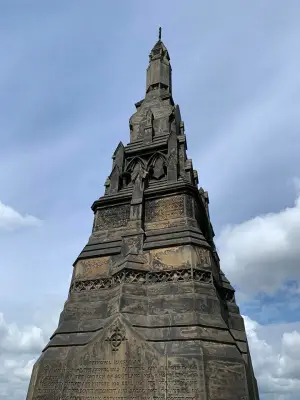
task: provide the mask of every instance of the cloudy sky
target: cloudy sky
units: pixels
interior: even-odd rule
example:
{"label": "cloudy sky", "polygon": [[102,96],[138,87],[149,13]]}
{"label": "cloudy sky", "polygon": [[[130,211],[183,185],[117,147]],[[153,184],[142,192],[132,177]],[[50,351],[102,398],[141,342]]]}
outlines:
{"label": "cloudy sky", "polygon": [[284,2],[277,0],[187,1],[185,7],[181,0],[151,1],[49,0],[1,0],[0,5],[0,120],[1,124],[0,163],[0,399],[24,400],[33,363],[56,326],[57,319],[67,295],[73,262],[88,239],[92,225],[91,203],[103,193],[103,185],[111,167],[111,156],[119,141],[129,142],[128,119],[135,110],[134,103],[143,98],[148,54],[156,40],[158,26],[163,25],[163,39],[169,50],[172,60],[174,101],[180,104],[189,144],[188,153],[199,173],[200,183],[210,193],[210,209],[223,269],[237,290],[237,296],[246,324],[255,370],[263,400],[299,400],[300,380],[300,135],[300,47],[299,0]]}

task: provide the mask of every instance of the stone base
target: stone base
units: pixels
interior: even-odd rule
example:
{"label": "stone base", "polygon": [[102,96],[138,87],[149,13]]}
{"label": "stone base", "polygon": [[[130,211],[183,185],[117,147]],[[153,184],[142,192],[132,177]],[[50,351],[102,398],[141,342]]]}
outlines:
{"label": "stone base", "polygon": [[191,336],[198,336],[195,328],[182,328],[182,334],[191,337],[187,340],[161,341],[147,341],[138,333],[124,317],[118,315],[107,327],[95,334],[91,341],[86,346],[47,348],[35,365],[30,384],[27,400],[167,400],[253,400],[249,395],[246,368],[246,364],[243,359],[235,344],[224,344],[201,340],[193,340]]}

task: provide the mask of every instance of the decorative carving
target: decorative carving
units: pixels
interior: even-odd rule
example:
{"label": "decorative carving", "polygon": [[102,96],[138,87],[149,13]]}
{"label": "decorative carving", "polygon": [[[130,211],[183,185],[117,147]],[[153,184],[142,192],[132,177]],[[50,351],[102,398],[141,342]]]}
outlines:
{"label": "decorative carving", "polygon": [[181,195],[176,195],[174,196],[146,201],[145,210],[145,222],[154,222],[164,220],[169,220],[177,218],[181,218],[184,214],[184,197]]}
{"label": "decorative carving", "polygon": [[134,168],[133,173],[132,171],[131,178],[132,182],[134,185],[132,197],[133,200],[138,200],[136,199],[142,200],[144,189],[144,185],[146,177],[147,179],[148,172],[142,167],[140,163],[137,163]]}
{"label": "decorative carving", "polygon": [[152,127],[153,125],[153,114],[150,108],[147,112],[146,117],[146,127]]}
{"label": "decorative carving", "polygon": [[126,236],[124,235],[122,238],[122,253],[124,256],[130,253],[133,254],[138,254],[142,252],[143,244],[143,232],[142,234],[138,234]]}
{"label": "decorative carving", "polygon": [[133,183],[134,183],[140,174],[143,169],[143,168],[140,162],[136,162],[132,170],[131,175],[131,179]]}
{"label": "decorative carving", "polygon": [[130,175],[130,179],[131,183],[134,182],[134,181],[139,173],[140,170],[147,170],[145,160],[140,157],[135,157],[130,160],[130,162],[128,159],[127,164],[128,162],[125,172],[126,174]]}
{"label": "decorative carving", "polygon": [[146,115],[146,120],[144,128],[144,136],[143,140],[144,144],[152,143],[154,131],[153,126],[153,122],[154,118],[151,109],[149,109]]}
{"label": "decorative carving", "polygon": [[210,253],[208,249],[200,247],[198,247],[197,246],[196,251],[198,257],[198,261],[200,265],[207,264],[207,265],[211,265],[211,262]]}
{"label": "decorative carving", "polygon": [[121,227],[126,225],[129,219],[130,213],[130,204],[126,205],[116,206],[98,210],[95,217],[95,222],[94,231],[110,229],[111,228],[116,228]]}
{"label": "decorative carving", "polygon": [[126,335],[125,337],[126,332],[124,328],[118,324],[115,324],[112,328],[109,334],[109,337],[105,340],[110,343],[112,351],[118,351],[120,346],[123,341],[127,340]]}
{"label": "decorative carving", "polygon": [[75,266],[75,277],[78,278],[88,278],[107,274],[108,272],[109,262],[110,258],[106,256],[105,257],[89,258],[91,259],[82,260],[78,261]]}
{"label": "decorative carving", "polygon": [[193,197],[190,196],[186,196],[186,213],[187,217],[192,218],[194,218],[194,207],[193,205],[194,201]]}
{"label": "decorative carving", "polygon": [[89,291],[112,288],[124,283],[128,283],[132,284],[137,283],[141,285],[147,285],[165,282],[185,282],[194,281],[208,284],[212,284],[212,276],[210,271],[207,271],[196,268],[190,269],[183,268],[183,269],[170,270],[151,272],[148,271],[125,269],[108,278],[103,278],[84,280],[74,280],[70,289],[70,293],[77,292]]}
{"label": "decorative carving", "polygon": [[226,301],[230,303],[235,303],[235,296],[234,291],[233,291],[229,289],[223,289],[224,296]]}
{"label": "decorative carving", "polygon": [[164,177],[166,174],[167,169],[166,168],[166,158],[164,154],[160,152],[157,152],[152,155],[148,161],[147,165],[147,169],[149,170],[150,177],[158,180]]}
{"label": "decorative carving", "polygon": [[152,52],[152,56],[154,56],[160,54],[161,48],[157,47],[158,48],[153,48]]}
{"label": "decorative carving", "polygon": [[[199,282],[212,283],[212,276],[210,272],[196,269],[194,271],[194,275],[193,277],[195,281]],[[209,280],[209,282],[206,282],[206,280]]]}

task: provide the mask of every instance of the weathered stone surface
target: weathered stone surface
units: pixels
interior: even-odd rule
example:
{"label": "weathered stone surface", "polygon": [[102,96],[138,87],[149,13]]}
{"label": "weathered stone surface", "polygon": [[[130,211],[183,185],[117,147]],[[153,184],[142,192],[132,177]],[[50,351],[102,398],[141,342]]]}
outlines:
{"label": "weathered stone surface", "polygon": [[78,278],[81,279],[90,278],[98,276],[107,276],[109,273],[110,258],[108,256],[104,256],[102,257],[91,258],[87,259],[78,261],[74,266],[74,270],[75,272],[74,277],[78,279]]}
{"label": "weathered stone surface", "polygon": [[33,369],[27,400],[258,400],[259,396],[248,346],[243,319],[235,302],[234,289],[221,270],[213,239],[214,235],[209,216],[209,200],[207,192],[197,187],[198,175],[186,153],[186,139],[179,109],[172,99],[171,67],[169,53],[160,39],[150,53],[145,99],[136,104],[137,112],[129,119],[130,142],[126,147],[120,142],[114,153],[112,170],[105,184],[105,194],[93,203],[94,219],[93,230],[88,242],[76,260],[68,297],[60,317],[58,327]]}

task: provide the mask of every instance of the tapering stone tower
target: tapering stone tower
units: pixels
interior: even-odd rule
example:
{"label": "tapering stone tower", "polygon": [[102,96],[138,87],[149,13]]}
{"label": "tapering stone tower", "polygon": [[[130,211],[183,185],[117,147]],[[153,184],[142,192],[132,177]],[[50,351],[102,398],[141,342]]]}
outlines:
{"label": "tapering stone tower", "polygon": [[198,187],[198,175],[186,153],[187,147],[184,126],[178,105],[174,104],[172,96],[171,68],[169,54],[160,37],[151,52],[147,73],[145,98],[136,104],[136,111],[129,120],[130,142],[126,147],[120,142],[113,155],[112,170],[105,184],[105,194],[92,205],[94,220],[92,233],[87,244],[75,262],[69,294],[57,328],[33,369],[27,400],[233,400],[258,400],[259,396],[251,362],[243,320],[235,301],[234,290],[220,269],[219,260],[213,240],[214,234],[209,215],[207,192]]}

